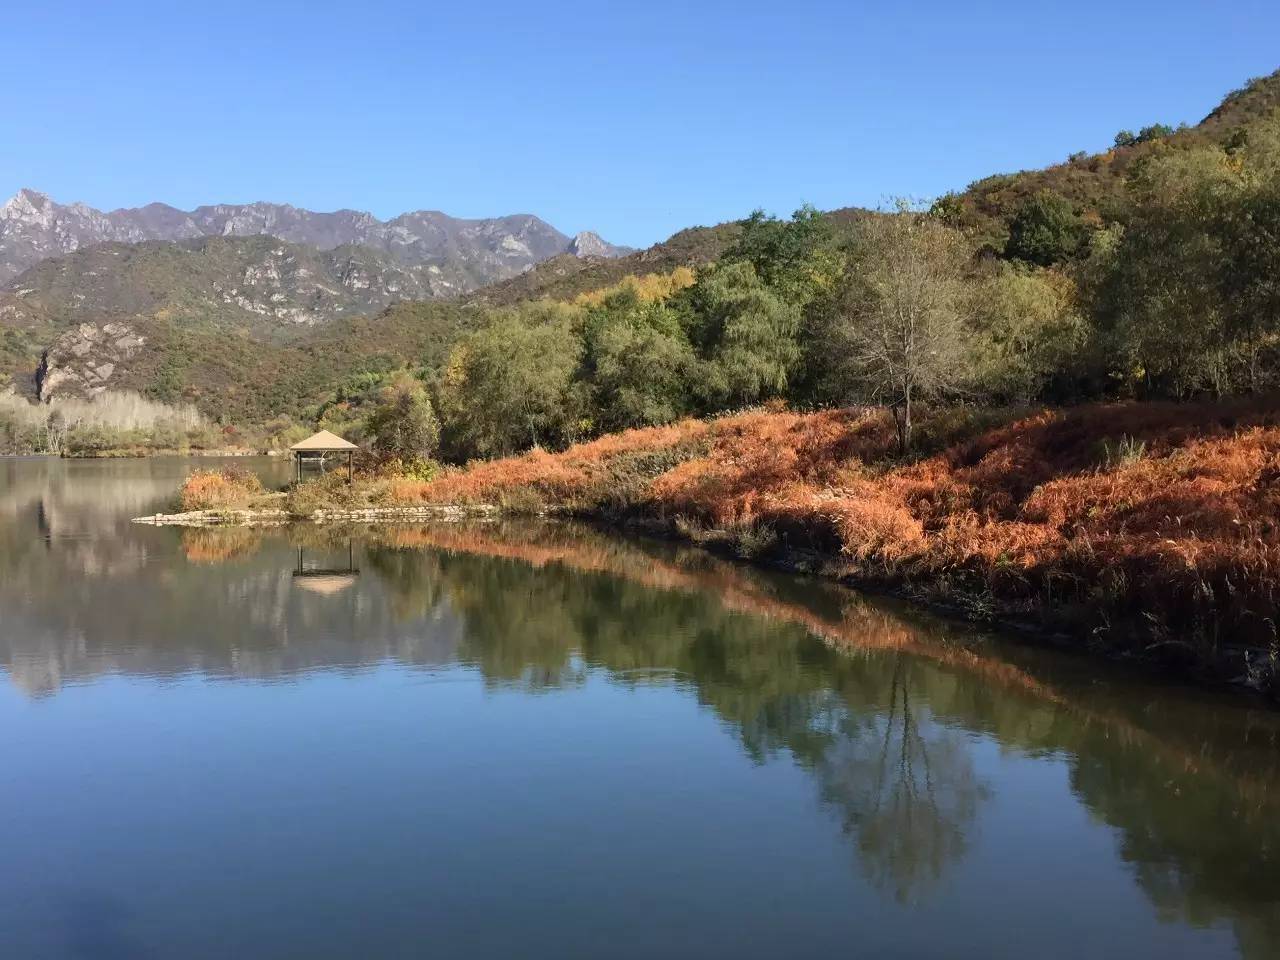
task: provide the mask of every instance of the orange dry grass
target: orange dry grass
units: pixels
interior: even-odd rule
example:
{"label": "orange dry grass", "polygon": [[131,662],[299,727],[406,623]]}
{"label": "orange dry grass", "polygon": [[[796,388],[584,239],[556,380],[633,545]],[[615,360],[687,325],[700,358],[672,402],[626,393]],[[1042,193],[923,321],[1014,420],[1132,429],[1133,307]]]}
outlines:
{"label": "orange dry grass", "polygon": [[[1102,626],[1113,616],[1141,619],[1159,640],[1172,633],[1217,642],[1222,627],[1231,628],[1232,638],[1269,642],[1277,613],[1275,589],[1280,567],[1280,429],[1271,404],[1102,404],[1065,411],[1045,410],[979,433],[915,463],[892,464],[892,423],[883,411],[845,410],[807,414],[755,411],[716,420],[625,432],[552,454],[541,451],[469,468],[399,493],[420,500],[506,500],[525,493],[543,502],[590,510],[624,457],[684,447],[686,453],[647,478],[628,506],[667,519],[682,517],[715,527],[772,526],[789,542],[815,545],[842,556],[857,576],[931,588],[944,584],[1021,608],[1075,605]],[[1107,458],[1101,442],[1115,445],[1128,437],[1129,456]]]}
{"label": "orange dry grass", "polygon": [[707,422],[686,419],[671,425],[631,430],[575,445],[556,455],[537,448],[521,456],[471,464],[466,469],[448,472],[436,479],[425,482],[405,480],[392,483],[387,497],[394,502],[499,502],[516,491],[531,491],[551,503],[573,501],[602,479],[604,465],[618,456],[669,449],[702,438],[710,428]]}
{"label": "orange dry grass", "polygon": [[255,474],[239,468],[228,468],[219,470],[195,470],[187,477],[180,489],[180,503],[184,511],[214,509],[244,505],[251,497],[262,492],[262,485]]}

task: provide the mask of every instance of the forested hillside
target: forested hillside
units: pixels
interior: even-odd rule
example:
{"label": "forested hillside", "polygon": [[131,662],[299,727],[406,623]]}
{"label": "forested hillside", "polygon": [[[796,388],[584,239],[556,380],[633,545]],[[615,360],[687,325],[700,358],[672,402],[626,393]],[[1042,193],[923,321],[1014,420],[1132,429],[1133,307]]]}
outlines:
{"label": "forested hillside", "polygon": [[[535,444],[553,448],[605,432],[777,401],[797,408],[880,403],[895,412],[903,452],[912,448],[912,411],[920,402],[982,406],[1109,399],[1179,399],[1261,393],[1280,387],[1280,298],[1273,278],[1280,274],[1280,114],[1274,106],[1280,74],[1250,83],[1196,129],[1143,129],[1104,157],[1004,179],[1009,192],[999,193],[988,179],[923,209],[907,203],[877,214],[824,215],[805,209],[786,221],[758,215],[716,233],[718,257],[685,275],[661,271],[583,296],[582,272],[549,279],[539,288],[561,302],[523,302],[498,313],[454,348],[431,389],[442,422],[441,450],[450,459],[510,453]],[[637,255],[610,266],[643,270]]]}
{"label": "forested hillside", "polygon": [[1215,146],[1240,148],[1249,126],[1272,116],[1280,106],[1280,70],[1268,76],[1253,79],[1241,88],[1228,94],[1216,108],[1196,126],[1170,125],[1156,118],[1135,130],[1116,131],[1113,147],[1100,153],[1076,152],[1059,164],[1044,169],[995,174],[969,185],[966,189],[939,198],[934,212],[972,233],[994,250],[1003,251],[1011,224],[1021,208],[1043,190],[1066,199],[1081,220],[1094,224],[1123,221],[1130,206],[1128,184],[1132,174],[1138,172],[1145,161],[1176,151]]}
{"label": "forested hillside", "polygon": [[[357,436],[385,387],[410,375],[438,432],[439,455],[452,461],[564,445],[605,432],[774,402],[803,408],[880,403],[895,412],[902,451],[912,448],[912,411],[920,402],[975,407],[1104,399],[1213,397],[1269,391],[1280,385],[1280,292],[1280,73],[1251,82],[1195,127],[1120,131],[1113,149],[1041,171],[990,177],[922,208],[905,202],[883,212],[802,210],[785,220],[757,213],[737,223],[691,228],[648,250],[615,259],[554,257],[517,277],[448,304],[401,304],[364,319],[350,316],[265,335],[229,316],[190,322],[182,310],[206,281],[186,270],[158,278],[145,303],[125,302],[118,317],[128,332],[103,336],[100,322],[66,307],[52,318],[38,296],[0,306],[7,356],[27,358],[45,329],[71,317],[91,324],[68,332],[46,354],[41,376],[74,393],[128,388],[169,403],[191,402],[212,418],[270,439],[325,423]],[[52,269],[48,289],[74,301],[75,285],[59,287],[64,268]],[[82,281],[96,290],[108,281],[99,275]],[[86,250],[87,262],[108,254]]]}

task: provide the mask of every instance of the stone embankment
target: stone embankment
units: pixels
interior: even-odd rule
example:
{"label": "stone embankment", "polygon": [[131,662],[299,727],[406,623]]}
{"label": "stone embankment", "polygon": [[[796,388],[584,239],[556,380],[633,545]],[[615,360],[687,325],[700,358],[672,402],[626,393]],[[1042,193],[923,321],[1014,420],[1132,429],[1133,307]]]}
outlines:
{"label": "stone embankment", "polygon": [[361,523],[443,521],[494,518],[500,509],[490,504],[425,504],[427,505],[320,509],[308,515],[293,514],[283,509],[238,509],[202,510],[168,514],[158,514],[135,518],[132,522],[161,526],[276,526],[292,522],[335,523]]}

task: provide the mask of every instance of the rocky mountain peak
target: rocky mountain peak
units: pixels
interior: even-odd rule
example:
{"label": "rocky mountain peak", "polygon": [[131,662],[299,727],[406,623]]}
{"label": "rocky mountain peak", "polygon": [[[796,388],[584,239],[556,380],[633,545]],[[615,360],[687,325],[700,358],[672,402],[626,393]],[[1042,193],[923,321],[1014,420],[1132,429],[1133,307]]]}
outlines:
{"label": "rocky mountain peak", "polygon": [[0,207],[0,219],[15,220],[20,220],[43,216],[48,213],[52,206],[52,201],[47,195],[35,190],[23,187]]}
{"label": "rocky mountain peak", "polygon": [[453,295],[516,275],[544,259],[582,247],[592,256],[615,256],[624,251],[605,242],[594,234],[583,234],[572,240],[536,216],[522,214],[486,219],[457,219],[436,211],[416,211],[383,221],[366,212],[349,209],[321,213],[281,203],[215,204],[184,211],[160,203],[103,212],[82,204],[62,205],[36,190],[23,188],[0,209],[0,285],[47,258],[61,256],[91,245],[107,242],[177,241],[210,236],[267,236],[324,251],[351,245],[367,247],[391,257],[405,268],[430,269],[441,275],[440,294]]}
{"label": "rocky mountain peak", "polygon": [[570,242],[568,252],[579,257],[595,257],[610,258],[622,256],[633,251],[631,248],[610,244],[593,231],[583,231],[576,234]]}

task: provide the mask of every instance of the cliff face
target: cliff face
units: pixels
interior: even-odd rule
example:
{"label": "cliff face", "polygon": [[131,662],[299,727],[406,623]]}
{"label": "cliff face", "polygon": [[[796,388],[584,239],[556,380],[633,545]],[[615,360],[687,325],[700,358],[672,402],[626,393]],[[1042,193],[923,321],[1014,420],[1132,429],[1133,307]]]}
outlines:
{"label": "cliff face", "polygon": [[577,233],[570,243],[568,252],[579,257],[616,258],[634,252],[632,248],[615,245],[607,242],[596,233],[591,231],[585,231]]}
{"label": "cliff face", "polygon": [[47,403],[56,396],[92,397],[111,386],[113,376],[146,344],[146,338],[129,325],[120,321],[101,324],[83,323],[61,335],[43,354],[36,375],[38,398]]}

